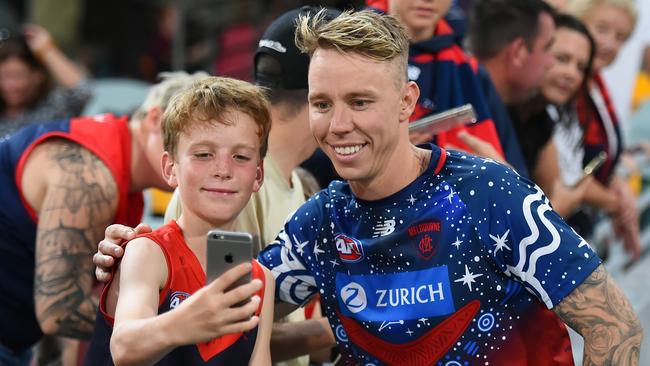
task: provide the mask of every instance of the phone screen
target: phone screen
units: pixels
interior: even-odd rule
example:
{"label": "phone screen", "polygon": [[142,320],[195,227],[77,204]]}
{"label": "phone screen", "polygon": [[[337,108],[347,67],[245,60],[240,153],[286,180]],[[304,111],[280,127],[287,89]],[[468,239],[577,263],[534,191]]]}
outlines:
{"label": "phone screen", "polygon": [[476,117],[475,112],[471,104],[465,104],[465,105],[455,108],[414,121],[409,124],[409,131],[413,132],[424,133],[431,135],[435,135],[458,126],[470,124],[476,122]]}

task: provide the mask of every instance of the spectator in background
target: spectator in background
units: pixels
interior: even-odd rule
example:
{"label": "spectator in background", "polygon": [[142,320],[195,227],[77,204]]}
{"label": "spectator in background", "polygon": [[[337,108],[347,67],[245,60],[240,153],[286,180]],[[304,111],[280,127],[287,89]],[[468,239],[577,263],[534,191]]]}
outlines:
{"label": "spectator in background", "polygon": [[540,83],[545,73],[553,64],[553,58],[549,50],[552,44],[555,27],[553,19],[554,13],[553,9],[541,0],[485,0],[475,2],[470,14],[469,41],[472,52],[487,69],[503,102],[508,106],[528,100],[539,92]]}
{"label": "spectator in background", "polygon": [[[36,25],[25,25],[24,35],[12,36],[0,43],[0,137],[13,131],[24,125],[35,122],[41,122],[78,116],[92,95],[83,72],[57,48],[46,29]],[[57,85],[53,86],[52,77]]]}
{"label": "spectator in background", "polygon": [[592,178],[582,179],[582,131],[577,120],[575,105],[575,98],[580,88],[584,86],[591,69],[595,50],[594,42],[585,26],[577,19],[569,15],[560,14],[555,17],[556,30],[554,43],[550,51],[556,61],[545,74],[541,82],[541,93],[530,100],[515,106],[512,110],[518,115],[516,127],[519,139],[524,151],[531,177],[548,195],[556,211],[563,217],[569,216],[582,202],[585,190],[591,182]]}
{"label": "spectator in background", "polygon": [[[639,234],[639,216],[636,198],[626,181],[615,174],[616,167],[625,150],[623,143],[619,121],[607,88],[601,75],[601,71],[615,60],[622,46],[631,34],[635,26],[637,15],[634,0],[573,0],[569,5],[568,10],[584,22],[596,42],[596,51],[593,66],[593,72],[589,78],[587,88],[577,96],[578,119],[584,132],[584,153],[583,164],[587,163],[601,152],[607,153],[607,160],[594,174],[597,181],[589,187],[585,195],[586,201],[606,211],[613,220],[615,230],[622,238],[626,250],[635,259],[641,255],[641,246]],[[584,210],[570,221],[582,235],[589,236],[596,218],[595,213]]]}

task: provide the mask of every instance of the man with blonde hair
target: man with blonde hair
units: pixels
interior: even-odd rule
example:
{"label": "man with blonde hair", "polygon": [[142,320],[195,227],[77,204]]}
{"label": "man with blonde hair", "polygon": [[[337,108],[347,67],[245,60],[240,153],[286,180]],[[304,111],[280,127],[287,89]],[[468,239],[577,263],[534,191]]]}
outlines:
{"label": "man with blonde hair", "polygon": [[92,261],[95,243],[102,237],[104,228],[111,223],[137,224],[141,218],[143,203],[141,191],[148,187],[164,187],[165,183],[159,172],[159,159],[162,152],[162,139],[160,127],[162,113],[172,95],[204,75],[188,75],[184,73],[173,75],[152,88],[143,106],[131,120],[110,115],[76,118],[28,126],[0,140],[0,233],[0,297],[0,364],[29,364],[30,348],[45,334],[82,339],[90,338],[94,323],[97,299],[92,292],[94,279]]}
{"label": "man with blonde hair", "polygon": [[[318,292],[346,364],[380,364],[429,365],[442,362],[506,364],[574,364],[564,321],[585,336],[585,358],[596,363],[636,364],[641,336],[640,325],[627,299],[613,282],[588,244],[567,226],[550,207],[542,191],[531,182],[491,160],[442,149],[432,144],[418,148],[409,143],[408,120],[420,91],[406,76],[407,36],[395,18],[368,12],[346,13],[326,24],[319,16],[300,19],[296,42],[311,58],[309,73],[309,103],[311,128],[321,148],[331,159],[337,171],[347,182],[335,182],[308,201],[287,222],[275,242],[259,255],[260,261],[273,271],[279,300],[299,305]],[[598,336],[588,329],[607,329],[608,347],[600,348]]]}

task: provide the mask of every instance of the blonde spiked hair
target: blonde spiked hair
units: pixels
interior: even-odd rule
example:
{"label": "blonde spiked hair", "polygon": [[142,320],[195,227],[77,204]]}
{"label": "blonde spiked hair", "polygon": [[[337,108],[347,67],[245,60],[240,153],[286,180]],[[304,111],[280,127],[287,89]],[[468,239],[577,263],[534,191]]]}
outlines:
{"label": "blonde spiked hair", "polygon": [[302,15],[298,17],[295,39],[299,49],[310,56],[319,48],[334,48],[343,53],[353,52],[377,61],[394,61],[398,64],[400,77],[405,81],[407,77],[406,71],[409,47],[409,39],[405,28],[396,18],[390,15],[379,14],[371,11],[362,11],[356,12],[346,11],[332,20],[327,20],[325,10],[321,10],[315,16]]}
{"label": "blonde spiked hair", "polygon": [[632,21],[630,29],[630,34],[626,35],[629,37],[634,29],[635,28],[638,16],[638,11],[634,0],[570,0],[567,6],[568,12],[580,19],[584,21],[584,20],[592,10],[601,5],[611,5],[620,8],[626,12]]}
{"label": "blonde spiked hair", "polygon": [[258,136],[260,143],[260,158],[265,156],[268,144],[268,136],[271,125],[271,118],[269,108],[269,103],[262,88],[244,81],[223,77],[207,77],[198,81],[187,89],[175,95],[171,100],[164,113],[162,125],[164,148],[172,157],[176,157],[177,147],[180,135],[197,126],[207,126],[219,123],[229,125],[234,123],[224,118],[225,114],[234,111],[238,111],[246,114],[254,120],[258,127]]}

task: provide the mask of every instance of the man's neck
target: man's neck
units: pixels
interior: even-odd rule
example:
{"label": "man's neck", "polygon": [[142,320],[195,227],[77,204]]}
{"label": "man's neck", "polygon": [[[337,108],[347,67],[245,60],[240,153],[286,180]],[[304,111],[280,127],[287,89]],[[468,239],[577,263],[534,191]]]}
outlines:
{"label": "man's neck", "polygon": [[394,151],[389,162],[382,169],[382,173],[375,177],[367,181],[349,181],[350,186],[355,196],[364,200],[372,201],[382,199],[400,191],[413,182],[426,171],[431,159],[431,151],[416,147],[409,142]]}

